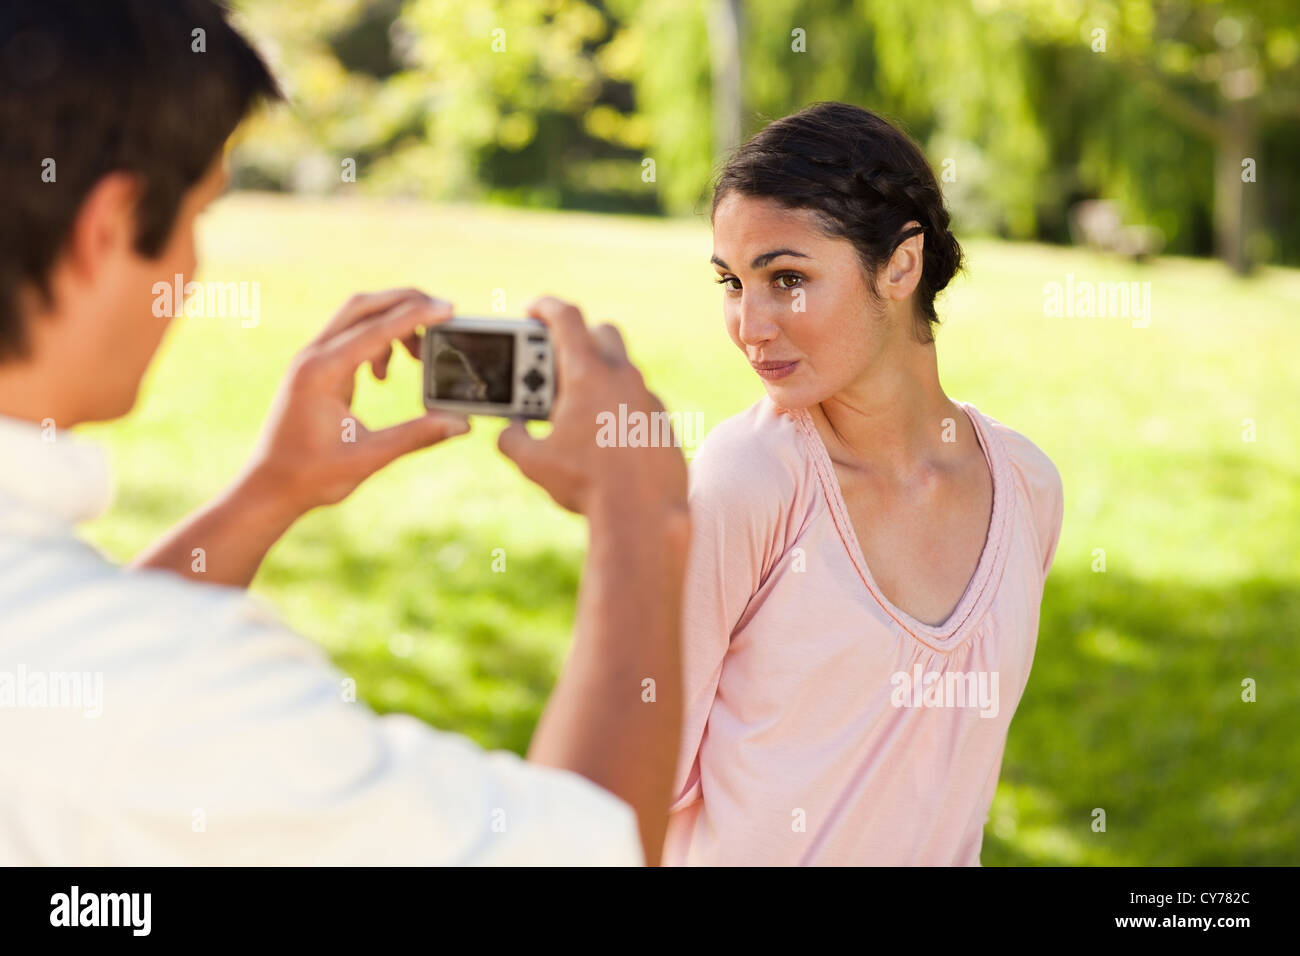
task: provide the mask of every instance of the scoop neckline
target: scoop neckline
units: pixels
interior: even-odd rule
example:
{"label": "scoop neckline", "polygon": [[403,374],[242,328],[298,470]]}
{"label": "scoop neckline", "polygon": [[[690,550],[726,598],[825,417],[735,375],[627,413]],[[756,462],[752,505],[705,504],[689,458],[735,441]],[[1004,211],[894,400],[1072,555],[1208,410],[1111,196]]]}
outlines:
{"label": "scoop neckline", "polygon": [[999,437],[986,424],[983,416],[973,404],[954,399],[971,420],[989,468],[993,487],[993,505],[984,546],[975,570],[957,604],[944,622],[934,626],[917,620],[890,601],[877,584],[865,559],[828,451],[807,409],[796,410],[796,422],[807,443],[836,527],[850,559],[871,595],[901,628],[923,644],[949,648],[960,642],[981,619],[996,590],[995,583],[1001,577],[1007,551],[1006,537],[1013,500],[1009,456]]}

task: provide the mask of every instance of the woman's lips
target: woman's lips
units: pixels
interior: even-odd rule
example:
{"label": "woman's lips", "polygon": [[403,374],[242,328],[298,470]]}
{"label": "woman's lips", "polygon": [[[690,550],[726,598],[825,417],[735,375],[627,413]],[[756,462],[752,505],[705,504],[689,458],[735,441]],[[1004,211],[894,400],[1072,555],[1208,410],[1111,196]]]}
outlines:
{"label": "woman's lips", "polygon": [[789,361],[774,361],[750,362],[754,369],[765,380],[772,381],[781,379],[793,373],[798,365],[798,359]]}

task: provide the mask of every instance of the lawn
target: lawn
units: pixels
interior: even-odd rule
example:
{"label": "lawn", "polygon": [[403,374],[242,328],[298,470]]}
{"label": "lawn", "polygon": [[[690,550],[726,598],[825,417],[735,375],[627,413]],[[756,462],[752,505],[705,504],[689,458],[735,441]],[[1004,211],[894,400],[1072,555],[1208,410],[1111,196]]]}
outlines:
{"label": "lawn", "polygon": [[[1065,488],[1064,530],[1046,591],[1034,670],[1013,723],[982,856],[985,864],[1243,864],[1300,862],[1300,668],[1296,664],[1300,619],[1300,380],[1300,271],[1272,269],[1250,283],[1231,278],[1215,263],[1171,258],[1138,267],[1073,249],[971,240],[968,271],[940,303],[939,366],[945,391],[1028,435],[1058,464]],[[615,320],[651,384],[671,410],[702,415],[707,429],[757,400],[762,389],[723,331],[707,223],[351,200],[309,201],[234,193],[209,211],[201,227],[202,279],[260,282],[260,322],[250,329],[235,319],[178,319],[129,419],[82,430],[110,446],[120,484],[115,508],[86,530],[114,557],[127,558],[229,480],[248,453],[279,377],[293,353],[353,291],[413,284],[455,302],[460,312],[518,315],[529,298],[548,292],[577,301],[592,320]],[[372,479],[342,506],[308,515],[273,551],[253,586],[297,628],[322,644],[376,710],[403,710],[492,746],[523,751],[566,650],[584,540],[582,525],[528,483],[495,450],[496,423],[478,418],[468,438],[414,455]],[[1150,281],[1152,318],[1145,328],[1125,318],[1046,317],[1044,284]],[[358,390],[360,417],[369,425],[389,424],[419,412],[418,365],[402,355],[383,384],[364,376]],[[1106,832],[1092,831],[1094,808],[1106,810]],[[1246,677],[1257,686],[1257,702],[1241,701]],[[506,572],[492,571],[495,549],[505,549]]]}

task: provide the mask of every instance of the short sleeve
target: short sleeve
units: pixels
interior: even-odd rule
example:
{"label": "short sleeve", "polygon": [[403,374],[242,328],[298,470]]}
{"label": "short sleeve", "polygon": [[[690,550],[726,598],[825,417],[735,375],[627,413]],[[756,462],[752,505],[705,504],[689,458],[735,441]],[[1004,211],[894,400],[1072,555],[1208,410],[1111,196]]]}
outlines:
{"label": "short sleeve", "polygon": [[761,584],[779,503],[778,488],[783,476],[779,463],[764,455],[760,446],[733,419],[711,432],[692,463],[690,473],[690,499],[692,535],[683,600],[683,633],[682,642],[684,709],[682,738],[669,813],[685,808],[700,799],[699,752],[731,639],[750,601]]}
{"label": "short sleeve", "polygon": [[1048,483],[1050,494],[1050,506],[1047,510],[1046,532],[1048,536],[1042,570],[1045,579],[1049,571],[1054,559],[1063,525],[1063,485],[1059,472],[1048,459],[1051,470],[1051,478]]}
{"label": "short sleeve", "polygon": [[1014,470],[1031,513],[1036,536],[1037,554],[1043,579],[1047,576],[1053,562],[1063,524],[1063,483],[1058,469],[1049,456],[1027,437],[997,421],[990,419],[996,432],[1006,444],[1010,454]]}
{"label": "short sleeve", "polygon": [[1046,581],[1061,540],[1062,523],[1065,518],[1065,490],[1061,482],[1061,473],[1046,452],[1025,436],[997,420],[985,415],[995,434],[1004,442],[1011,459],[1011,468],[1034,523],[1035,541],[1040,570]]}

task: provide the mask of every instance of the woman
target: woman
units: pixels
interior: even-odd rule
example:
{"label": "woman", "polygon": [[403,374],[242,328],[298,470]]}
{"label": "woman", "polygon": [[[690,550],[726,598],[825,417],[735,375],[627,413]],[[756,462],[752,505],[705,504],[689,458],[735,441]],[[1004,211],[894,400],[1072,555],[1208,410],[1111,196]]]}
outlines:
{"label": "woman", "polygon": [[1031,441],[970,405],[947,398],[937,376],[934,299],[962,264],[939,187],[920,149],[904,134],[865,109],[828,102],[773,123],[735,153],[720,176],[713,198],[714,253],[728,333],[764,383],[766,398],[711,431],[691,467],[693,541],[688,573],[684,641],[685,717],[664,864],[779,864],[978,865],[984,825],[996,786],[1007,730],[1031,669],[1042,591],[1062,523],[1062,486],[1055,465]]}

